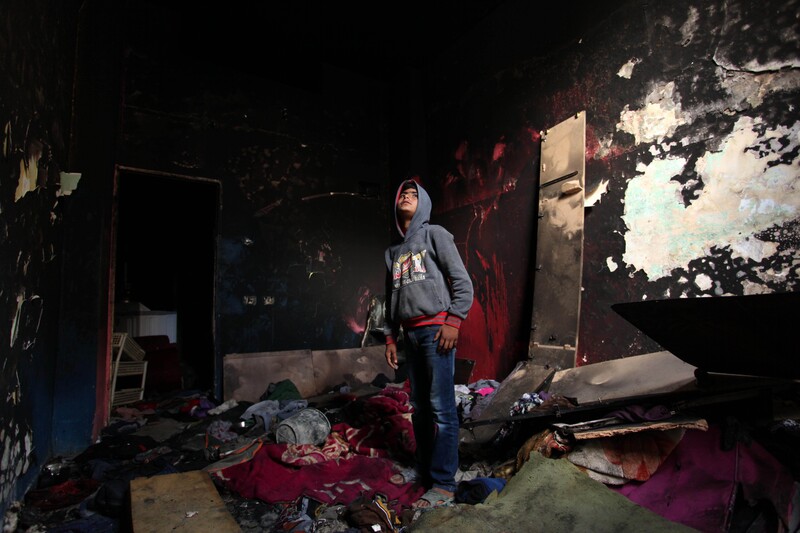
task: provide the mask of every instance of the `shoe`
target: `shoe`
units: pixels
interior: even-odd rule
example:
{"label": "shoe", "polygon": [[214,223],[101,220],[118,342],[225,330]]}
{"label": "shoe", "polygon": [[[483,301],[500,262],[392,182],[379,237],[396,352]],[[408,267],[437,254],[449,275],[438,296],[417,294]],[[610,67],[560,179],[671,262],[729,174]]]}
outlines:
{"label": "shoe", "polygon": [[414,503],[412,507],[418,509],[432,509],[438,507],[450,506],[454,505],[454,493],[446,492],[442,489],[432,488],[426,492]]}

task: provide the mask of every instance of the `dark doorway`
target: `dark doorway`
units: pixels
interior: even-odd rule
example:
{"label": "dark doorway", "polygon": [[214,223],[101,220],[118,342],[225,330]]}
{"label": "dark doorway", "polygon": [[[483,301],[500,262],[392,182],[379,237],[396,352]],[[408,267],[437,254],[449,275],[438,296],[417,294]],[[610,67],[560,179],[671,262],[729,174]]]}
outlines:
{"label": "dark doorway", "polygon": [[159,315],[155,328],[137,331],[139,335],[165,334],[165,325],[178,349],[182,388],[214,392],[215,377],[214,322],[213,317],[217,219],[220,203],[220,185],[212,180],[150,173],[128,169],[119,171],[118,177],[115,285],[115,329],[120,328],[121,316],[139,312],[149,315]]}

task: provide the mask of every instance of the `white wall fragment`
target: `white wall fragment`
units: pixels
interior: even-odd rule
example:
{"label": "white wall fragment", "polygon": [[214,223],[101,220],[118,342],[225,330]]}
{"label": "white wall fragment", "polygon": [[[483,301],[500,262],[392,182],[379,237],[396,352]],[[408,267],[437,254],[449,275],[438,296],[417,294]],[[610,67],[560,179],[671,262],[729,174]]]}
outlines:
{"label": "white wall fragment", "polygon": [[671,81],[666,83],[656,83],[646,97],[643,108],[632,110],[627,103],[620,115],[620,119],[616,126],[617,130],[627,132],[634,136],[636,144],[655,142],[661,142],[664,138],[672,135],[680,125],[687,124],[687,118],[681,107],[680,97],[675,87],[675,83]]}
{"label": "white wall fragment", "polygon": [[631,78],[634,68],[637,64],[641,62],[641,59],[637,58],[632,58],[627,62],[618,70],[617,75],[622,78],[629,79]]}
{"label": "white wall fragment", "polygon": [[[729,248],[734,256],[759,263],[778,254],[776,243],[755,237],[770,228],[786,224],[800,217],[800,191],[797,168],[800,163],[800,121],[791,126],[766,127],[761,118],[743,117],[736,122],[732,131],[720,141],[719,150],[706,153],[698,159],[695,169],[704,186],[687,207],[680,192],[681,185],[672,178],[685,171],[686,160],[681,158],[654,159],[648,166],[640,163],[636,170],[640,173],[630,181],[625,197],[624,220],[628,229],[625,235],[626,248],[622,261],[643,270],[652,281],[667,276],[675,267],[687,268],[689,261],[708,255],[712,247]],[[780,281],[777,275],[771,275],[773,281]]]}
{"label": "white wall fragment", "polygon": [[601,198],[608,192],[609,179],[604,179],[595,187],[591,191],[587,191],[585,195],[584,202],[584,207],[591,207],[600,203]]}

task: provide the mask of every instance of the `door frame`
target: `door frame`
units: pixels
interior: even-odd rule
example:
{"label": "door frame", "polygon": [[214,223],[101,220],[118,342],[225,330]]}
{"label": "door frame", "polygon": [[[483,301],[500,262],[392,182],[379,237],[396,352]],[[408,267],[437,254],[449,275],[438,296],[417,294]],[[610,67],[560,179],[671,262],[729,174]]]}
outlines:
{"label": "door frame", "polygon": [[216,186],[217,197],[214,227],[213,261],[212,300],[211,332],[213,348],[213,385],[215,396],[222,397],[222,356],[219,349],[218,334],[218,323],[216,319],[216,282],[218,274],[219,240],[219,224],[222,208],[222,184],[220,180],[199,176],[182,174],[123,165],[115,165],[113,183],[108,279],[108,299],[107,303],[108,317],[106,325],[106,352],[102,362],[102,367],[98,373],[97,396],[97,409],[102,416],[103,425],[107,425],[110,418],[110,399],[112,350],[111,341],[113,333],[116,292],[116,260],[118,236],[120,178],[126,174],[139,174],[193,182],[202,182]]}

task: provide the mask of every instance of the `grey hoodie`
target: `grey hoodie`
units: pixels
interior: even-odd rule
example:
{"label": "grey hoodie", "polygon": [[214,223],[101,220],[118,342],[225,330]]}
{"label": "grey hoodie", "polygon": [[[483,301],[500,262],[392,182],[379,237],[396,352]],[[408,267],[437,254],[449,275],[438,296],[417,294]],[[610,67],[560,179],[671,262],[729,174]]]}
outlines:
{"label": "grey hoodie", "polygon": [[412,327],[439,324],[448,324],[458,328],[467,315],[473,300],[473,286],[453,239],[453,235],[441,226],[429,224],[432,203],[428,194],[422,186],[414,182],[418,193],[418,205],[407,232],[403,233],[397,217],[396,207],[401,193],[410,180],[405,180],[398,189],[395,198],[395,220],[398,231],[403,239],[401,243],[390,246],[385,253],[385,260],[388,271],[386,295],[386,320],[384,330],[388,343],[394,343],[401,325]]}

